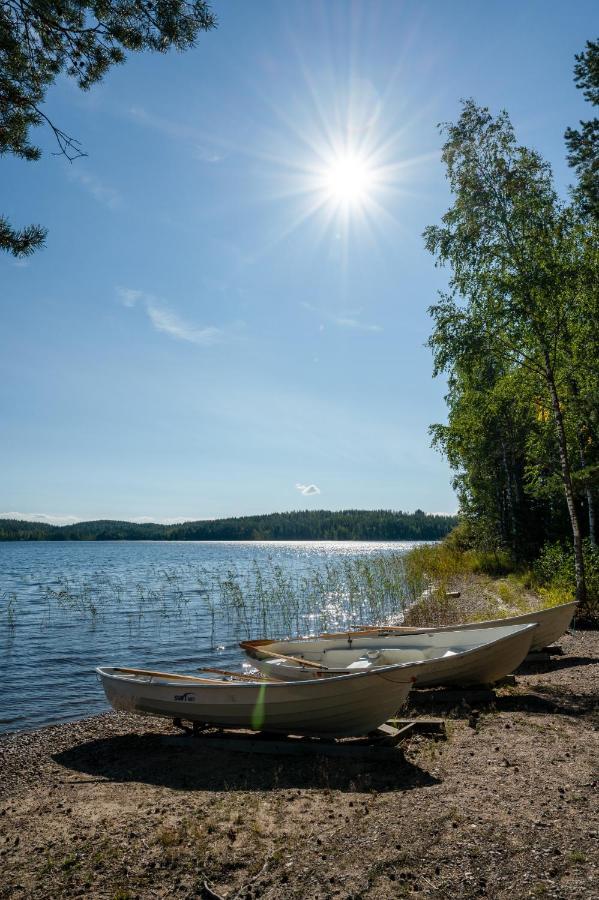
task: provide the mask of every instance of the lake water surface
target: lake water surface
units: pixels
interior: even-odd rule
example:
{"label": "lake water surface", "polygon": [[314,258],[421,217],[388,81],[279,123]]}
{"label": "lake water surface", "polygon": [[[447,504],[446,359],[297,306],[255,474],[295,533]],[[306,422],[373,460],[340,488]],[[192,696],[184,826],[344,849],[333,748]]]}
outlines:
{"label": "lake water surface", "polygon": [[[245,658],[236,645],[241,637],[317,632],[324,627],[343,627],[366,613],[352,595],[364,594],[364,585],[355,587],[354,563],[360,559],[405,553],[414,543],[403,542],[0,542],[0,732],[28,729],[83,717],[108,709],[93,669],[99,665],[120,665],[189,672],[204,664],[240,670]],[[387,598],[385,611],[392,612],[393,598]]]}

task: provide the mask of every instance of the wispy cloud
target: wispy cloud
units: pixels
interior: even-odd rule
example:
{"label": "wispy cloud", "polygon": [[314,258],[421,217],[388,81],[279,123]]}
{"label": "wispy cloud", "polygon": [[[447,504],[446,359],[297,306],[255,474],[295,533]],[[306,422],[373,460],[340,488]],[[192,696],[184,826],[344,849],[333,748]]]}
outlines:
{"label": "wispy cloud", "polygon": [[182,517],[168,517],[164,518],[148,516],[141,516],[137,517],[126,518],[124,521],[140,524],[160,524],[164,525],[181,524],[188,521],[192,521],[188,518]]}
{"label": "wispy cloud", "polygon": [[222,330],[214,326],[198,326],[190,323],[185,320],[165,303],[152,295],[136,289],[117,287],[117,294],[123,305],[130,308],[138,304],[142,307],[155,330],[176,339],[202,346],[207,346],[218,342],[223,336]]}
{"label": "wispy cloud", "polygon": [[354,318],[346,316],[332,316],[331,321],[335,324],[341,327],[364,331],[374,332],[378,332],[382,331],[381,326],[374,324],[370,324],[362,322]]}
{"label": "wispy cloud", "polygon": [[295,486],[298,491],[304,496],[310,496],[317,495],[321,493],[320,488],[314,484],[305,485],[298,482]]}
{"label": "wispy cloud", "polygon": [[218,163],[224,159],[224,155],[209,147],[201,145],[197,145],[194,150],[193,154],[195,158],[203,162],[210,163]]}
{"label": "wispy cloud", "polygon": [[[33,523],[40,523],[59,526],[75,524],[84,521],[94,521],[107,516],[90,515],[84,518],[68,515],[57,515],[38,513],[7,512],[0,514],[0,519],[13,519]],[[187,517],[178,516],[173,517],[134,516],[130,517],[119,515],[113,517],[118,520],[138,524],[161,524],[166,525],[183,523],[191,520]]]}
{"label": "wispy cloud", "polygon": [[115,210],[123,206],[123,201],[119,192],[114,188],[104,183],[100,178],[89,172],[82,170],[76,163],[71,166],[67,170],[69,178],[78,184],[92,196],[96,201],[110,209]]}
{"label": "wispy cloud", "polygon": [[142,291],[133,289],[117,287],[117,293],[122,303],[127,307],[133,307],[137,301],[141,299],[144,295]]}
{"label": "wispy cloud", "polygon": [[172,311],[164,307],[159,306],[154,302],[147,302],[146,309],[149,317],[156,330],[164,333],[174,338],[200,345],[209,345],[220,339],[221,330],[213,326],[201,327],[192,326]]}
{"label": "wispy cloud", "polygon": [[[339,314],[332,313],[322,310],[307,302],[305,302],[301,305],[306,309],[320,316],[337,327],[351,329],[366,332],[382,332],[382,327],[376,324],[367,323],[360,320],[360,310],[349,310]],[[319,326],[323,331],[323,325]]]}
{"label": "wispy cloud", "polygon": [[57,515],[38,513],[24,513],[23,512],[10,512],[0,513],[0,519],[15,519],[21,521],[54,525],[67,525],[76,523],[82,520],[72,515]]}
{"label": "wispy cloud", "polygon": [[152,113],[141,107],[135,106],[129,108],[128,112],[130,117],[137,123],[146,127],[151,128],[171,138],[191,143],[193,156],[200,161],[213,164],[222,161],[225,157],[224,153],[209,142],[202,140],[202,134],[200,130],[184,123],[180,123]]}

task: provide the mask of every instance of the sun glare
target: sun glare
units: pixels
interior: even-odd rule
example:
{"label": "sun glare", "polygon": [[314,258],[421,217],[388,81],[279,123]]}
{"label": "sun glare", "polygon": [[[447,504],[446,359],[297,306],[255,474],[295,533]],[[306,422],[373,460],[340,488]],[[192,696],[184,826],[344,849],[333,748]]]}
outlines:
{"label": "sun glare", "polygon": [[366,160],[354,155],[348,155],[337,157],[324,172],[324,188],[329,198],[339,204],[348,205],[355,205],[364,203],[368,198],[374,183],[374,172]]}
{"label": "sun glare", "polygon": [[359,202],[365,199],[371,186],[372,180],[372,174],[366,162],[355,156],[349,155],[335,159],[325,174],[325,186],[332,198],[343,203]]}

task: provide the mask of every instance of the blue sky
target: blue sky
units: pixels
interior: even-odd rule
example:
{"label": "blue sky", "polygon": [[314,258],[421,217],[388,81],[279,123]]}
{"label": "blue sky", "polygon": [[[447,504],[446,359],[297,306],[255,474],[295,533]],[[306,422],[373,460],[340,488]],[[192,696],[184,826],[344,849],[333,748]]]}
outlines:
{"label": "blue sky", "polygon": [[[457,118],[460,97],[509,111],[521,142],[534,146],[553,164],[558,189],[565,193],[572,176],[565,163],[563,130],[590,114],[572,80],[573,57],[596,32],[596,3],[498,2],[338,2],[214,0],[219,26],[185,54],[133,56],[86,95],[62,77],[49,92],[46,111],[61,128],[78,138],[89,155],[70,164],[54,155],[50,133],[39,131],[44,160],[34,164],[6,158],[0,162],[2,210],[17,226],[39,221],[49,228],[47,247],[25,263],[0,257],[0,511],[66,518],[206,518],[305,508],[392,508],[455,511],[448,464],[429,446],[428,425],[444,418],[443,381],[432,379],[427,308],[447,279],[423,248],[421,232],[449,206],[436,123]],[[336,189],[340,164],[349,157],[358,168],[349,177],[365,181],[359,196],[348,202]]]}

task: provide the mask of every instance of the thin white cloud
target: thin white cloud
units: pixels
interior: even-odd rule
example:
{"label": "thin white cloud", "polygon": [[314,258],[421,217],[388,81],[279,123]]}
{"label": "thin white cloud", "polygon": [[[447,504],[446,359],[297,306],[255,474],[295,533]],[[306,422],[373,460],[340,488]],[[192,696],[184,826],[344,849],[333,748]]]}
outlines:
{"label": "thin white cloud", "polygon": [[341,327],[364,331],[374,332],[378,332],[382,331],[381,326],[374,324],[370,324],[362,322],[352,317],[342,316],[337,317],[333,316],[331,320],[333,323]]}
{"label": "thin white cloud", "polygon": [[126,288],[117,287],[117,294],[125,306],[129,307],[133,307],[138,300],[142,299],[143,295],[142,291]]}
{"label": "thin white cloud", "polygon": [[223,335],[222,330],[214,326],[199,326],[191,324],[185,320],[163,302],[152,295],[136,289],[117,287],[117,294],[123,305],[130,308],[140,303],[155,330],[176,339],[202,346],[212,345],[222,339]]}
{"label": "thin white cloud", "polygon": [[82,520],[72,515],[56,515],[36,513],[6,512],[0,514],[0,519],[13,519],[33,523],[40,523],[52,525],[65,525],[74,524]]}
{"label": "thin white cloud", "polygon": [[140,516],[138,517],[127,518],[123,521],[131,522],[137,524],[160,524],[164,525],[181,524],[188,521],[193,521],[188,518],[182,517],[169,517],[165,518],[146,516]]}
{"label": "thin white cloud", "polygon": [[[334,314],[320,309],[305,301],[302,306],[306,309],[322,317],[327,321],[338,327],[367,332],[382,332],[382,327],[378,325],[364,322],[359,319],[360,310],[353,310],[347,311],[341,314]],[[324,326],[321,324],[318,329],[324,330]]]}
{"label": "thin white cloud", "polygon": [[93,197],[96,201],[110,209],[115,210],[123,206],[123,202],[122,197],[116,189],[106,184],[96,176],[77,167],[77,162],[67,170],[70,179],[76,182]]}
{"label": "thin white cloud", "polygon": [[146,309],[149,317],[156,330],[164,333],[176,339],[200,345],[211,345],[220,339],[221,331],[214,326],[200,327],[193,326],[186,322],[174,312],[153,302],[147,302]]}
{"label": "thin white cloud", "polygon": [[198,145],[195,147],[194,154],[195,158],[203,162],[212,164],[220,162],[224,157],[222,154],[211,148],[203,145]]}
{"label": "thin white cloud", "polygon": [[[13,519],[33,523],[40,523],[59,526],[70,525],[85,521],[95,521],[106,518],[106,516],[90,515],[84,518],[68,515],[56,515],[37,513],[6,512],[0,514],[0,519]],[[164,518],[148,516],[130,517],[124,517],[116,514],[112,519],[118,521],[130,522],[137,524],[161,524],[165,525],[180,524],[192,520],[187,517],[168,517]]]}
{"label": "thin white cloud", "polygon": [[222,161],[225,157],[223,153],[209,143],[202,142],[202,134],[200,130],[192,126],[170,120],[164,117],[156,115],[139,106],[129,107],[128,114],[138,124],[156,130],[169,137],[178,140],[192,142],[193,148],[193,156],[202,162],[214,164]]}
{"label": "thin white cloud", "polygon": [[295,486],[298,491],[304,496],[310,496],[317,495],[321,493],[320,488],[314,484],[310,484],[306,485],[298,483]]}

